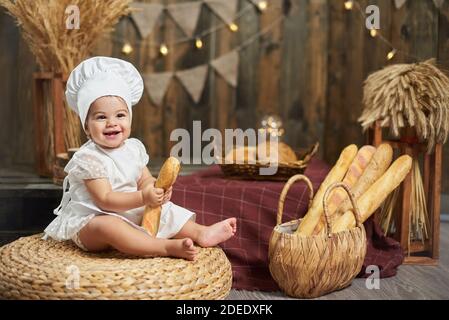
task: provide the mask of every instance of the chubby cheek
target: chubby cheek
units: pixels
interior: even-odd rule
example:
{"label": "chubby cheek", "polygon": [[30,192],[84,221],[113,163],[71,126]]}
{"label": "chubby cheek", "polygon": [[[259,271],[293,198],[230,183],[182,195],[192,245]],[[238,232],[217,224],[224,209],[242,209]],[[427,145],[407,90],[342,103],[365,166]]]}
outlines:
{"label": "chubby cheek", "polygon": [[101,125],[97,125],[95,129],[97,134],[99,135],[103,135],[104,129],[105,131],[105,126]]}
{"label": "chubby cheek", "polygon": [[131,132],[130,127],[125,127],[127,128],[123,128],[123,134],[125,139],[127,139],[130,135]]}
{"label": "chubby cheek", "polygon": [[90,134],[90,135],[101,136],[104,129],[104,127],[102,124],[98,123],[89,123],[87,127]]}
{"label": "chubby cheek", "polygon": [[121,127],[124,134],[129,135],[130,135],[131,129],[131,125],[129,120],[128,122],[124,123]]}

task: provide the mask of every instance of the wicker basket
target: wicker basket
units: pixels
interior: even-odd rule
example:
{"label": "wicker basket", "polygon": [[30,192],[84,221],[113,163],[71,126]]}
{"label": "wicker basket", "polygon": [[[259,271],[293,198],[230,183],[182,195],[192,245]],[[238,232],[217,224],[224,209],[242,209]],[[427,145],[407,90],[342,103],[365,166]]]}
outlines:
{"label": "wicker basket", "polygon": [[[302,220],[297,220],[281,225],[282,220],[284,200],[291,185],[297,181],[305,181],[310,189],[310,204],[313,198],[313,191],[311,182],[306,176],[298,175],[293,177],[288,181],[281,194],[277,216],[277,224],[272,233],[269,245],[269,268],[272,276],[282,290],[290,296],[298,298],[315,298],[349,286],[362,267],[366,252],[366,236],[364,227],[360,222],[360,215],[353,197],[347,185],[340,183],[332,185],[326,192],[323,200],[327,232],[317,236],[303,236],[295,233]],[[347,191],[354,208],[357,226],[350,230],[332,234],[328,216],[328,211],[326,201],[331,191],[339,186]]]}
{"label": "wicker basket", "polygon": [[22,238],[0,248],[0,299],[165,299],[225,299],[231,290],[232,280],[231,265],[221,248],[201,248],[197,260],[193,262],[182,259],[166,258],[145,258],[130,257],[115,251],[100,253],[87,253],[78,248],[70,241],[62,242],[41,239],[42,234]]}
{"label": "wicker basket", "polygon": [[278,169],[276,175],[260,175],[260,169],[265,168],[269,168],[268,164],[258,161],[254,164],[238,164],[236,163],[226,164],[223,158],[221,161],[220,167],[225,176],[235,179],[254,180],[263,180],[286,181],[291,177],[295,175],[304,173],[310,161],[315,155],[320,147],[318,142],[304,153],[297,155],[300,160],[293,162],[286,163],[281,161],[278,165]]}

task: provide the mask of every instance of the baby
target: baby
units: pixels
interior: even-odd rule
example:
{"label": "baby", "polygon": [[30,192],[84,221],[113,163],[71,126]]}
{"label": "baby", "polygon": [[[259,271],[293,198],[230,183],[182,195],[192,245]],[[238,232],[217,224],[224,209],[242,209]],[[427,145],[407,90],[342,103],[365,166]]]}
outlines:
{"label": "baby", "polygon": [[[60,206],[53,211],[57,216],[45,230],[44,239],[51,238],[61,241],[70,239],[83,250],[96,252],[114,248],[124,253],[146,257],[161,256],[169,256],[195,260],[198,250],[194,243],[204,247],[216,246],[232,237],[236,231],[236,218],[229,218],[208,227],[195,223],[195,213],[170,202],[172,189],[165,191],[154,186],[155,179],[147,168],[149,158],[143,144],[138,139],[130,138],[133,105],[137,104],[143,94],[143,81],[138,71],[127,61],[106,57],[94,57],[83,62],[72,71],[67,83],[66,97],[69,104],[79,116],[89,140],[77,151],[64,169],[68,174],[63,183],[63,196]],[[152,237],[147,231],[140,226],[145,206],[155,207],[162,206],[160,226],[156,237]]]}

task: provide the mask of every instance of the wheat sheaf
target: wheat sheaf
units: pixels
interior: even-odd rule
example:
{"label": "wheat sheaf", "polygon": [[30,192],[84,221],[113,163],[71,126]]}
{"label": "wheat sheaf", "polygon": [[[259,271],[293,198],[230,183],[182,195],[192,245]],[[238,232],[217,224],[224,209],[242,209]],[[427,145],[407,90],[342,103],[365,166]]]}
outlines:
{"label": "wheat sheaf", "polygon": [[380,121],[382,127],[389,127],[394,137],[399,137],[401,128],[414,128],[419,139],[427,144],[427,150],[430,154],[437,143],[444,144],[447,140],[449,128],[449,78],[436,65],[434,58],[423,62],[411,64],[400,64],[392,65],[370,75],[365,82],[363,99],[364,109],[359,120],[364,130],[370,128],[376,121]]}

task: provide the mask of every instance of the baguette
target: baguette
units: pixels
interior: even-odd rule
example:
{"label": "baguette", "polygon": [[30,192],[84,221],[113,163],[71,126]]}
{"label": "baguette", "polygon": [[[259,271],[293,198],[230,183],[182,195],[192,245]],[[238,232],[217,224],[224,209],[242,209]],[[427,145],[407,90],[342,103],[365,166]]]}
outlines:
{"label": "baguette", "polygon": [[[412,164],[412,157],[405,155],[397,159],[385,173],[356,201],[361,215],[361,222],[365,222],[381,205],[388,195],[398,187],[410,172]],[[349,210],[339,217],[333,226],[332,231],[334,233],[340,232],[355,227],[356,223],[354,216],[351,210]]]}
{"label": "baguette", "polygon": [[335,166],[334,166],[321,185],[316,195],[313,200],[310,208],[296,232],[301,235],[308,236],[312,234],[323,213],[323,198],[326,191],[329,187],[336,182],[341,182],[347,172],[350,165],[356,156],[358,151],[357,145],[350,145],[343,150]]}
{"label": "baguette", "polygon": [[162,167],[155,183],[155,187],[157,188],[161,188],[165,191],[171,187],[175,182],[180,170],[180,163],[178,159],[174,157],[169,157],[165,162]]}
{"label": "baguette", "polygon": [[[371,161],[376,151],[376,148],[372,146],[364,146],[358,151],[357,155],[350,166],[343,180],[343,184],[344,183],[351,189],[360,179],[365,170]],[[335,220],[336,214],[335,214],[338,208],[342,203],[344,201],[349,199],[347,194],[343,188],[334,189],[329,197],[328,206],[328,214],[331,223]],[[315,229],[313,234],[319,234],[320,232],[325,230],[325,219],[324,214],[320,216],[320,220]]]}
{"label": "baguette", "polygon": [[[180,164],[179,160],[174,157],[171,157],[166,160],[161,169],[157,179],[155,183],[155,188],[161,188],[165,191],[171,187],[175,182],[180,170]],[[147,205],[145,208],[141,226],[152,235],[156,237],[159,228],[161,212],[162,207],[160,206],[152,208]]]}
{"label": "baguette", "polygon": [[[372,185],[386,172],[390,165],[392,161],[393,155],[393,151],[392,147],[388,144],[381,144],[377,149],[375,154],[360,178],[351,190],[356,200],[364,193],[368,190],[368,188]],[[351,209],[352,207],[350,200],[346,199],[337,210],[337,216],[341,216],[347,211]]]}

